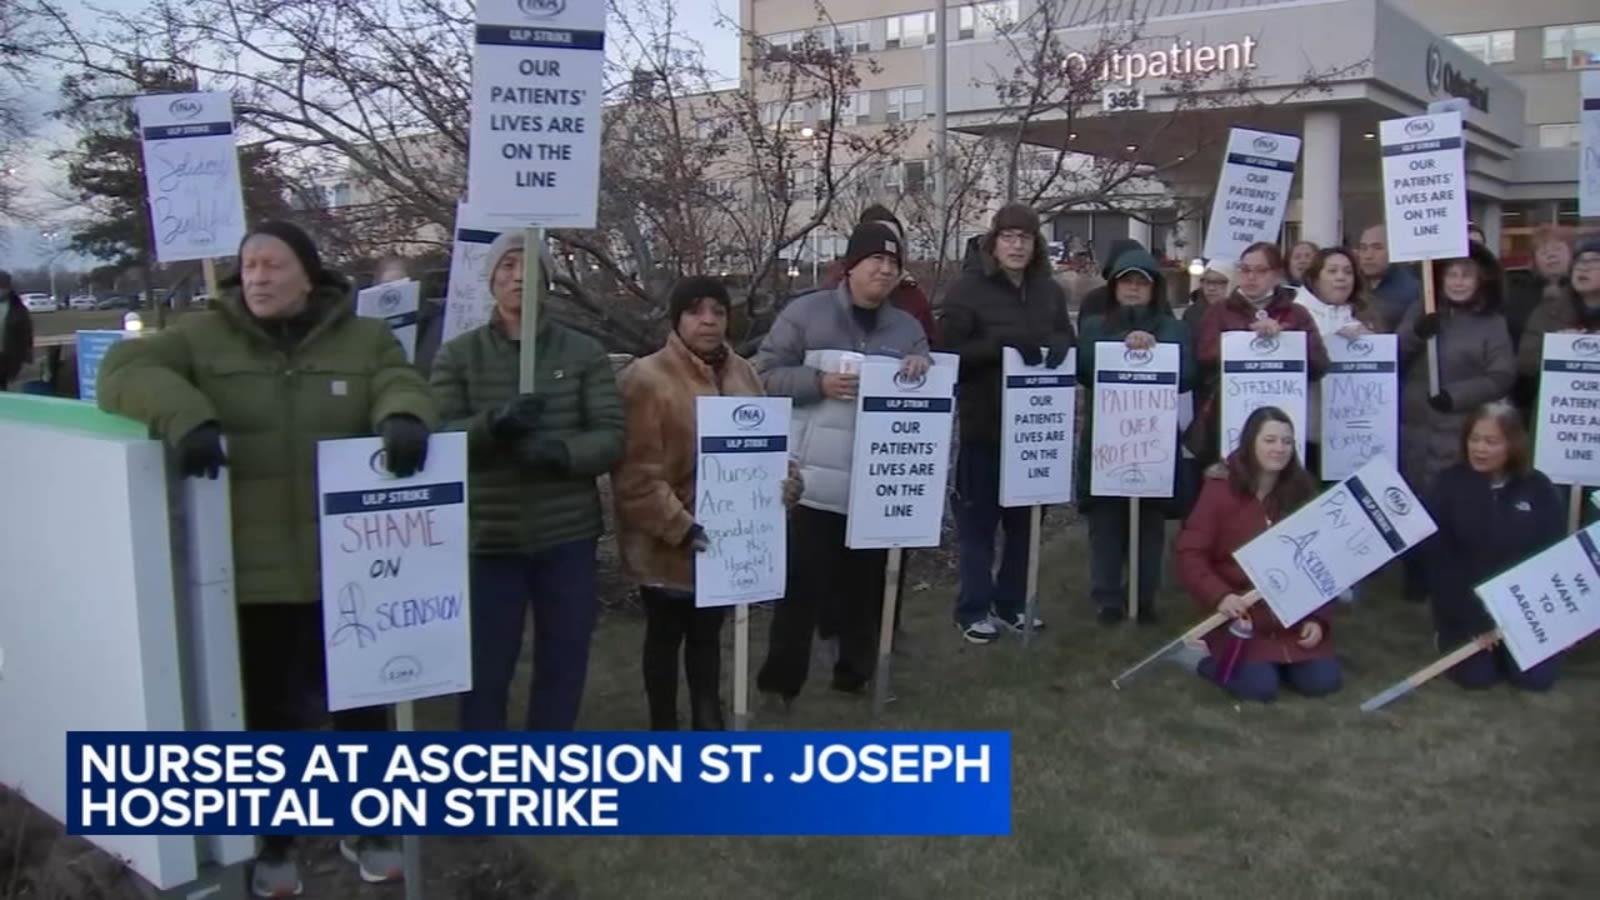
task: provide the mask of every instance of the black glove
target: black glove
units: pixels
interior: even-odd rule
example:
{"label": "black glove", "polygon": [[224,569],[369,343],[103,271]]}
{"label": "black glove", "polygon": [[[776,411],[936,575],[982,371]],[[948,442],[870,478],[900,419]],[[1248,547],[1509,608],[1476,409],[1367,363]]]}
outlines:
{"label": "black glove", "polygon": [[691,527],[684,539],[681,546],[694,552],[702,552],[709,548],[709,540],[703,527],[696,522]]}
{"label": "black glove", "polygon": [[385,418],[379,425],[387,468],[392,475],[401,478],[409,477],[423,469],[426,461],[430,430],[422,421],[410,415],[396,414]]}
{"label": "black glove", "polygon": [[1413,325],[1414,334],[1424,340],[1430,339],[1438,334],[1440,329],[1440,314],[1435,312],[1422,315]]}
{"label": "black glove", "polygon": [[1044,356],[1037,340],[1025,334],[1009,333],[1000,338],[1001,346],[1010,347],[1018,351],[1024,363],[1029,366],[1038,366],[1043,362]]}
{"label": "black glove", "polygon": [[1447,391],[1441,391],[1440,393],[1430,396],[1428,400],[1429,405],[1435,410],[1442,413],[1448,413],[1453,411],[1453,400]]}
{"label": "black glove", "polygon": [[524,460],[528,466],[543,468],[552,468],[565,471],[570,465],[570,455],[564,442],[554,438],[532,441],[523,454]]}
{"label": "black glove", "polygon": [[228,461],[221,444],[221,433],[219,425],[214,422],[207,422],[196,427],[183,436],[175,445],[181,477],[198,477],[202,475],[214,481]]}
{"label": "black glove", "polygon": [[1054,342],[1043,360],[1046,367],[1054,369],[1063,364],[1072,346],[1071,342]]}
{"label": "black glove", "polygon": [[538,427],[545,404],[543,396],[536,394],[519,394],[500,406],[490,411],[488,418],[488,427],[492,436],[498,440],[507,441],[533,433]]}

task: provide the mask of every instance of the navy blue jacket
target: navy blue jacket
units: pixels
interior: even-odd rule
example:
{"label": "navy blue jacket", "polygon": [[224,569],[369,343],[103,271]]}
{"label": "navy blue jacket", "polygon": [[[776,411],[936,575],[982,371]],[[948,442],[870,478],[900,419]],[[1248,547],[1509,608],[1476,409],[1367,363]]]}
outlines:
{"label": "navy blue jacket", "polygon": [[1440,530],[1420,547],[1433,603],[1435,625],[1446,643],[1455,643],[1491,630],[1495,625],[1474,592],[1474,587],[1566,537],[1565,509],[1560,495],[1546,476],[1535,469],[1495,490],[1488,479],[1464,462],[1451,466],[1437,477],[1423,502]]}

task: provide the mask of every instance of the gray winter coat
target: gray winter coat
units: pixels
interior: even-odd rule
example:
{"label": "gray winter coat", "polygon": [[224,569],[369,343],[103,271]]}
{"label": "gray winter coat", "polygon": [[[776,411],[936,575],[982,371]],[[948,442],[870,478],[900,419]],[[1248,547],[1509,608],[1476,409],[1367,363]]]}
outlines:
{"label": "gray winter coat", "polygon": [[1470,411],[1481,405],[1506,398],[1515,383],[1517,361],[1504,317],[1496,312],[1441,311],[1441,328],[1437,339],[1440,369],[1440,389],[1451,397],[1451,412],[1439,412],[1430,405],[1426,342],[1414,333],[1414,324],[1422,316],[1423,306],[1419,303],[1410,308],[1396,332],[1402,373],[1401,408],[1401,472],[1416,493],[1425,493],[1438,474],[1461,459],[1461,432]]}
{"label": "gray winter coat", "polygon": [[852,313],[846,282],[833,289],[814,292],[793,300],[782,310],[757,352],[753,362],[769,396],[792,397],[790,453],[799,466],[804,485],[801,506],[847,515],[855,423],[855,403],[825,398],[821,389],[822,372],[838,372],[841,355],[849,351],[863,356],[899,359],[912,354],[929,356],[929,343],[924,329],[913,316],[887,303],[879,308],[876,326],[869,334],[863,331]]}

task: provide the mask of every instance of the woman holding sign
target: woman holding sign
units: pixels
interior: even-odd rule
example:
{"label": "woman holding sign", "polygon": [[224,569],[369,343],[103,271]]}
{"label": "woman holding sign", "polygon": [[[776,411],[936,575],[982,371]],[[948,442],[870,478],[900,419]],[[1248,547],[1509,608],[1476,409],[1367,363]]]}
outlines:
{"label": "woman holding sign", "polygon": [[[1507,402],[1480,407],[1469,416],[1460,439],[1464,460],[1442,471],[1425,497],[1425,506],[1439,528],[1420,549],[1431,594],[1437,647],[1446,653],[1496,628],[1474,590],[1475,586],[1557,542],[1566,536],[1564,504],[1551,481],[1531,465],[1532,447],[1518,411]],[[1467,688],[1489,688],[1503,675],[1512,685],[1527,690],[1545,690],[1553,686],[1558,671],[1555,657],[1523,673],[1502,646],[1470,656],[1449,670],[1448,677]]]}
{"label": "woman holding sign", "polygon": [[[1311,314],[1325,345],[1337,337],[1348,341],[1382,330],[1381,318],[1373,308],[1354,256],[1348,249],[1333,247],[1317,252],[1305,272],[1305,283],[1297,293],[1296,302]],[[1312,384],[1308,393],[1309,414],[1306,467],[1315,475],[1319,470],[1321,435],[1321,385]]]}
{"label": "woman holding sign", "polygon": [[1239,699],[1267,702],[1276,698],[1282,682],[1307,697],[1331,694],[1342,686],[1342,672],[1333,652],[1327,605],[1291,628],[1285,628],[1266,605],[1246,599],[1253,587],[1232,554],[1314,497],[1317,484],[1298,460],[1292,423],[1286,414],[1274,406],[1254,410],[1244,423],[1239,446],[1224,463],[1209,468],[1199,500],[1180,533],[1176,553],[1181,580],[1204,614],[1221,612],[1233,621],[1205,636],[1210,655],[1198,660],[1198,674],[1218,683]]}
{"label": "woman holding sign", "polygon": [[[1109,286],[1115,304],[1103,315],[1092,316],[1080,324],[1077,359],[1079,384],[1092,386],[1077,454],[1078,509],[1089,519],[1091,593],[1099,622],[1111,626],[1124,620],[1126,609],[1123,572],[1130,555],[1130,506],[1134,501],[1125,497],[1095,497],[1091,490],[1091,463],[1094,452],[1094,413],[1097,401],[1094,389],[1096,343],[1122,341],[1129,351],[1147,351],[1160,342],[1179,346],[1179,392],[1190,390],[1194,367],[1187,328],[1174,316],[1165,299],[1164,283],[1153,255],[1137,247],[1123,252],[1112,265]],[[1137,620],[1142,623],[1155,623],[1154,597],[1159,584],[1164,553],[1165,521],[1175,512],[1173,500],[1143,500],[1145,514],[1140,520]],[[1168,452],[1177,468],[1176,434],[1169,434]],[[1162,437],[1144,433],[1143,439]]]}
{"label": "woman holding sign", "polygon": [[[724,720],[720,697],[722,607],[697,608],[694,595],[694,555],[707,547],[706,531],[694,520],[698,396],[762,396],[766,393],[751,363],[734,353],[725,341],[731,301],[724,283],[708,276],[680,279],[669,297],[668,314],[673,325],[664,348],[625,367],[618,378],[626,414],[625,455],[612,474],[617,546],[626,573],[638,583],[646,617],[642,667],[652,730],[677,730],[678,655],[681,651],[690,694],[690,720],[695,730],[723,730]],[[792,507],[801,489],[791,461],[791,479],[784,484],[785,499]]]}

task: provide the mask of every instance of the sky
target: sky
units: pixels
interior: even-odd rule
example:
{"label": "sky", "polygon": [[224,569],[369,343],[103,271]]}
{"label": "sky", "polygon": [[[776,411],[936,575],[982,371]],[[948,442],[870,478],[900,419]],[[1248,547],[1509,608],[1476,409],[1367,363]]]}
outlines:
{"label": "sky", "polygon": [[[723,18],[738,19],[738,0],[676,0],[677,20],[676,29],[702,43],[709,68],[734,80],[738,79],[738,40],[733,31],[718,24]],[[51,151],[70,145],[70,134],[60,127],[42,119],[55,100],[55,83],[40,83],[34,112],[41,124],[38,139],[30,155],[31,163],[26,169],[33,202],[48,207],[61,207],[49,191],[62,185],[64,176],[62,168],[50,160]],[[49,211],[43,227],[8,227],[12,223],[0,223],[0,269],[43,267],[51,255],[48,244],[41,239],[41,231],[53,226],[58,232],[71,223],[72,211],[68,208]],[[86,7],[134,12],[146,4],[146,0],[57,0],[81,17],[87,17]],[[57,254],[56,265],[63,268],[89,268],[94,262],[65,254]],[[61,238],[56,242],[63,247],[67,239]],[[619,0],[625,4],[635,0]]]}

